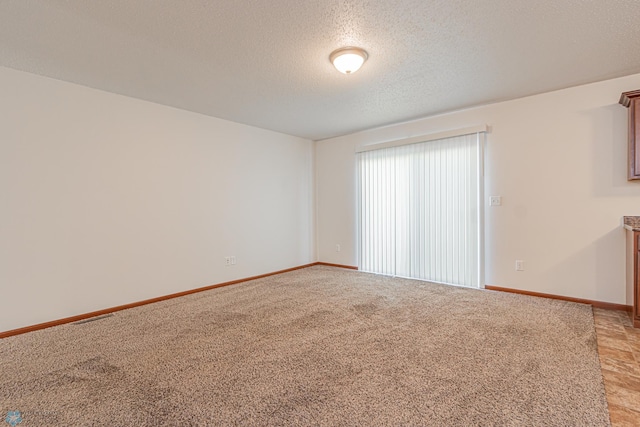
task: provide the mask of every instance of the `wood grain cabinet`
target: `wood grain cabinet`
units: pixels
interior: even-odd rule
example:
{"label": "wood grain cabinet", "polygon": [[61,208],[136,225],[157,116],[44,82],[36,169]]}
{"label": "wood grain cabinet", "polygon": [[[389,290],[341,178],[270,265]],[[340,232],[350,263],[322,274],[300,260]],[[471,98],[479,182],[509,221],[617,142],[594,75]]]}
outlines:
{"label": "wood grain cabinet", "polygon": [[640,179],[640,90],[636,90],[622,93],[619,103],[629,109],[628,138],[628,180],[636,180]]}
{"label": "wood grain cabinet", "polygon": [[627,305],[633,300],[632,315],[632,320],[635,328],[640,328],[640,237],[640,217],[625,217],[624,220],[627,237]]}
{"label": "wood grain cabinet", "polygon": [[633,315],[633,323],[635,328],[640,328],[640,260],[640,232],[636,231],[634,234],[634,282],[633,290],[634,294]]}

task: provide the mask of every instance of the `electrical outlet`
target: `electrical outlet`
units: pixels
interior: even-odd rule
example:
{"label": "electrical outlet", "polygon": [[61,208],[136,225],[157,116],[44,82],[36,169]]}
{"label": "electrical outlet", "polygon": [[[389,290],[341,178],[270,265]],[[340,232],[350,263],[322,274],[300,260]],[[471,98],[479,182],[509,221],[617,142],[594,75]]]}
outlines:
{"label": "electrical outlet", "polygon": [[227,257],[229,256],[225,257],[225,266],[230,266],[231,264],[231,257]]}
{"label": "electrical outlet", "polygon": [[489,205],[492,206],[501,206],[501,196],[490,196]]}
{"label": "electrical outlet", "polygon": [[524,261],[522,260],[516,260],[515,265],[516,272],[517,271],[524,271]]}

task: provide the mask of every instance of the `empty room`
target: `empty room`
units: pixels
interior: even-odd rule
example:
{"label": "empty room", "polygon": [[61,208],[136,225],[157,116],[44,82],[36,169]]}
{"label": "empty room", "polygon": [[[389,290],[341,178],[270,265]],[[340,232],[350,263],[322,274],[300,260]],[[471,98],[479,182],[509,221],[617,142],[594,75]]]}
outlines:
{"label": "empty room", "polygon": [[299,1],[3,0],[0,6],[0,425],[19,426],[640,426],[640,24],[640,7],[636,1],[415,0]]}

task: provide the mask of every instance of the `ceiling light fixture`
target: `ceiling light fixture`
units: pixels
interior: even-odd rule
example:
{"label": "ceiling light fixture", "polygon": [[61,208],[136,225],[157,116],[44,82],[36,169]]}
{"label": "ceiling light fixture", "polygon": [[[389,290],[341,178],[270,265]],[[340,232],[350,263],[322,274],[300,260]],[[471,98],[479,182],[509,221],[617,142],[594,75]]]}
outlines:
{"label": "ceiling light fixture", "polygon": [[356,72],[362,65],[368,57],[367,52],[360,48],[354,47],[345,47],[333,51],[330,56],[330,60],[338,71],[345,74],[350,74]]}

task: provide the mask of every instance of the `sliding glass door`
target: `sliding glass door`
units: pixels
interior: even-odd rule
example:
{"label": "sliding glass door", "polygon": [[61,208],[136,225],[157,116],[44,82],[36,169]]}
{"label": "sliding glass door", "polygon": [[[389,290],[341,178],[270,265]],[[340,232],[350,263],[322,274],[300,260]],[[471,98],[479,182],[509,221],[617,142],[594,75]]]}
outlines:
{"label": "sliding glass door", "polygon": [[481,252],[482,141],[484,133],[473,134],[361,152],[358,156],[359,190],[359,268],[364,271],[472,287],[481,287]]}

